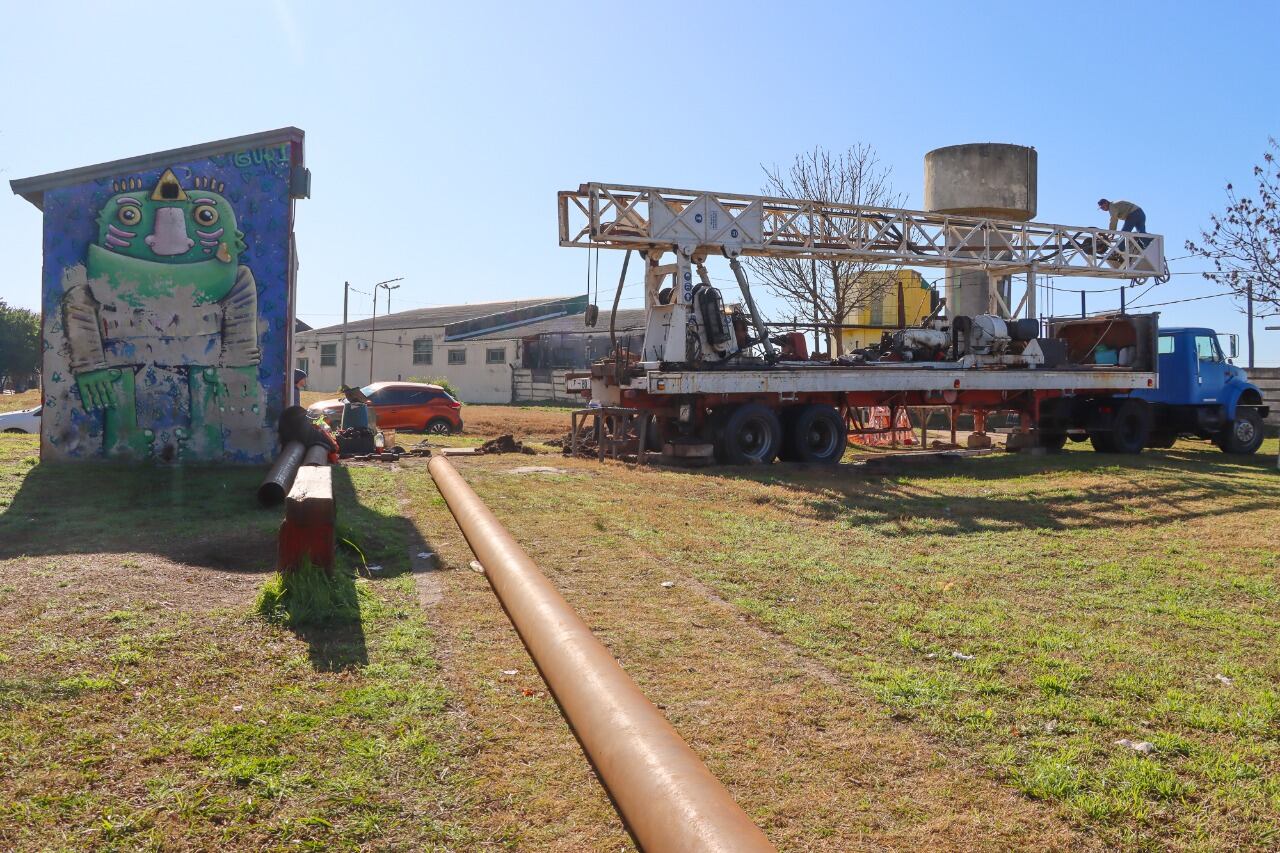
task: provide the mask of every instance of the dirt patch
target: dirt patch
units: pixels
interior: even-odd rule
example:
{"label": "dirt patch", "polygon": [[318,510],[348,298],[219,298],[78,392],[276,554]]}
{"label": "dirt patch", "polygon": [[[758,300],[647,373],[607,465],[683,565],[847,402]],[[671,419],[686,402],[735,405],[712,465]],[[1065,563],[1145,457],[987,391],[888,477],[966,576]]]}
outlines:
{"label": "dirt patch", "polygon": [[571,408],[533,407],[485,405],[465,405],[461,412],[464,422],[464,435],[493,436],[508,434],[519,440],[537,440],[563,436],[569,429]]}
{"label": "dirt patch", "polygon": [[40,405],[41,395],[39,389],[33,389],[17,394],[0,394],[0,413],[28,409]]}

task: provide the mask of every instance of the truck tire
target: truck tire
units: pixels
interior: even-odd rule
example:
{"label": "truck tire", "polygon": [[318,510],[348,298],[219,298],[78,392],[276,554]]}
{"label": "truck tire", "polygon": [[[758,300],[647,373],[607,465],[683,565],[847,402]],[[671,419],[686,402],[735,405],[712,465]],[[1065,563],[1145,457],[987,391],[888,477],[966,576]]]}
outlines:
{"label": "truck tire", "polygon": [[1264,436],[1263,420],[1255,409],[1248,407],[1238,407],[1236,414],[1236,418],[1215,438],[1215,442],[1223,452],[1234,455],[1247,455],[1255,453],[1262,443]]}
{"label": "truck tire", "polygon": [[781,443],[782,429],[778,416],[773,410],[759,403],[746,403],[732,409],[724,419],[716,443],[717,455],[724,463],[738,465],[770,464],[777,455]]}
{"label": "truck tire", "polygon": [[1105,427],[1090,432],[1090,438],[1097,452],[1135,454],[1140,453],[1147,443],[1150,430],[1150,414],[1144,402],[1137,400],[1125,400],[1119,404]]}
{"label": "truck tire", "polygon": [[837,409],[830,405],[812,404],[801,407],[789,421],[785,434],[786,458],[799,462],[815,464],[837,464],[842,458],[847,445],[847,424]]}

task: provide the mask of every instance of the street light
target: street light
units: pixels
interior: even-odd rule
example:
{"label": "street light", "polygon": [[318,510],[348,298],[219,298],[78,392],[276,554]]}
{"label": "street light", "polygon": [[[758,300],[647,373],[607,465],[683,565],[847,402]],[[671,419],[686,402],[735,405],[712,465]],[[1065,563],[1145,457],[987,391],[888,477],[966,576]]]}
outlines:
{"label": "street light", "polygon": [[390,291],[399,287],[399,285],[391,286],[393,282],[403,281],[403,277],[396,278],[375,283],[372,289],[373,299],[373,313],[371,321],[370,360],[369,382],[373,383],[374,371],[374,360],[376,337],[376,323],[377,289],[381,287],[387,290],[388,300],[388,315],[390,311]]}

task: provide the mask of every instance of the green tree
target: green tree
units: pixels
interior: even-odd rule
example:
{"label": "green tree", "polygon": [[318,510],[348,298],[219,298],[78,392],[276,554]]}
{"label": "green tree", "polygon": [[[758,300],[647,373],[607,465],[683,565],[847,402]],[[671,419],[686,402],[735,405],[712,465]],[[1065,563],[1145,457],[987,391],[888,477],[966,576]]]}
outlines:
{"label": "green tree", "polygon": [[0,385],[6,379],[32,376],[38,372],[40,360],[40,326],[38,314],[30,310],[9,306],[0,298]]}

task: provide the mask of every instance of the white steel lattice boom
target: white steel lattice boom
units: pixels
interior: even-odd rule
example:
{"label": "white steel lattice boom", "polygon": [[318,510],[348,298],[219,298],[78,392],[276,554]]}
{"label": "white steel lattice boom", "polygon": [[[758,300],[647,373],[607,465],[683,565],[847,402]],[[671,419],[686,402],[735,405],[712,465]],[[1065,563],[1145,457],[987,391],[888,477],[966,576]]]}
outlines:
{"label": "white steel lattice boom", "polygon": [[807,200],[597,183],[558,193],[559,234],[561,246],[627,249],[656,249],[689,253],[851,260],[900,265],[979,269],[1003,275],[1027,271],[1055,275],[1138,279],[1166,274],[1162,236],[1091,228],[947,215],[919,211],[828,203]]}

